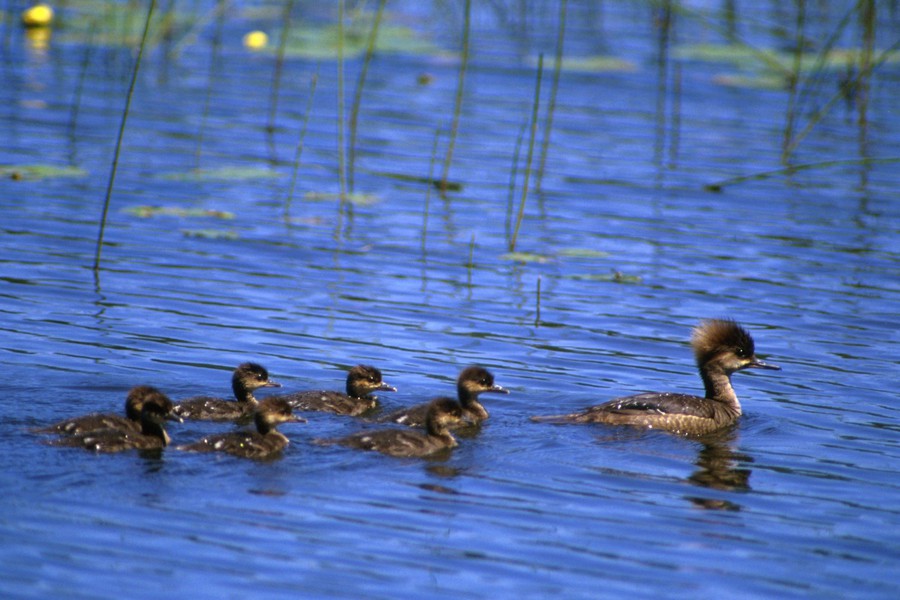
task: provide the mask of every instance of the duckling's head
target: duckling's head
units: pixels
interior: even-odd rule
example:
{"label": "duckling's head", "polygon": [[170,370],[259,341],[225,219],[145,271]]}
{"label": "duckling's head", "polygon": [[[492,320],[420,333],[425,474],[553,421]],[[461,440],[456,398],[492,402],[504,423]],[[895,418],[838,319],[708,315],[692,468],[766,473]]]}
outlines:
{"label": "duckling's head", "polygon": [[426,426],[427,430],[433,433],[440,433],[445,432],[448,427],[461,422],[464,416],[463,410],[460,404],[454,399],[447,397],[441,397],[433,400],[429,403],[426,419]]}
{"label": "duckling's head", "polygon": [[279,424],[291,422],[306,422],[306,419],[293,415],[291,404],[286,399],[275,397],[270,397],[261,401],[257,407],[255,413],[255,420],[257,428],[260,432],[264,433],[277,427]]}
{"label": "duckling's head", "polygon": [[495,384],[493,375],[487,370],[478,366],[471,366],[464,369],[460,374],[457,381],[457,385],[460,398],[475,398],[478,394],[487,392],[508,394],[509,390]]}
{"label": "duckling's head", "polygon": [[347,394],[352,397],[359,398],[363,398],[369,394],[376,391],[384,391],[397,392],[396,388],[383,381],[381,372],[377,368],[367,365],[357,365],[348,372],[347,379]]}
{"label": "duckling's head", "polygon": [[268,371],[261,365],[251,362],[247,362],[238,366],[233,373],[232,382],[233,388],[237,397],[239,389],[249,392],[264,387],[281,387],[280,383],[269,379]]}
{"label": "duckling's head", "polygon": [[149,435],[157,435],[163,438],[165,446],[169,443],[170,439],[164,428],[164,421],[184,422],[174,411],[175,405],[166,395],[155,388],[148,386],[140,386],[146,388],[140,417],[143,433]]}
{"label": "duckling's head", "polygon": [[144,385],[140,385],[132,388],[128,393],[126,399],[125,408],[127,417],[134,421],[140,421],[142,408],[146,400],[155,394],[161,394],[157,389],[151,386]]}
{"label": "duckling's head", "polygon": [[747,368],[757,368],[779,370],[778,366],[762,362],[755,355],[755,347],[754,342],[750,334],[733,320],[727,319],[710,319],[702,321],[693,331],[691,341],[698,367],[703,368],[717,367],[728,374]]}

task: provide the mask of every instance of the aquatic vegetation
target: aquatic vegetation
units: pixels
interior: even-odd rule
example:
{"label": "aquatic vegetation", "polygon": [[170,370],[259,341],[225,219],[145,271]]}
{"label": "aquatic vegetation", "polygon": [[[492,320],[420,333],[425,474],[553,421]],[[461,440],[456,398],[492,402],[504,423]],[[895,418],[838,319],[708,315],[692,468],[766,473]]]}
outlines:
{"label": "aquatic vegetation", "polygon": [[[295,58],[318,59],[337,59],[341,42],[344,59],[363,57],[367,49],[369,34],[372,28],[372,16],[359,16],[342,28],[337,24],[321,25],[302,24],[291,28],[287,35],[284,48],[284,56]],[[447,52],[430,42],[414,30],[406,26],[381,22],[374,43],[374,51],[381,53],[434,56],[447,54]]]}
{"label": "aquatic vegetation", "polygon": [[584,281],[591,281],[608,282],[628,284],[638,284],[642,282],[642,277],[633,275],[629,275],[614,269],[611,273],[599,274],[574,274],[568,277],[575,280]]}
{"label": "aquatic vegetation", "polygon": [[0,165],[0,177],[15,180],[38,180],[68,177],[84,177],[88,174],[85,170],[75,167],[63,167],[51,165],[34,164],[32,165]]}
{"label": "aquatic vegetation", "polygon": [[239,238],[237,232],[230,230],[204,229],[185,229],[180,231],[186,237],[217,240],[234,240]]}
{"label": "aquatic vegetation", "polygon": [[[604,55],[596,55],[592,56],[570,57],[562,57],[560,61],[560,70],[568,72],[591,73],[635,72],[639,69],[634,62],[616,57]],[[538,62],[538,58],[532,58],[529,62],[536,66]]]}
{"label": "aquatic vegetation", "polygon": [[305,200],[316,201],[338,201],[342,200],[358,206],[366,206],[374,204],[379,201],[379,197],[375,194],[357,193],[349,193],[342,195],[338,193],[307,192],[304,196]]}
{"label": "aquatic vegetation", "polygon": [[573,258],[601,258],[611,256],[607,252],[583,248],[567,248],[559,251],[559,256]]}
{"label": "aquatic vegetation", "polygon": [[170,216],[182,218],[207,217],[228,220],[234,219],[235,215],[231,212],[213,209],[193,208],[187,208],[167,206],[161,206],[139,205],[124,209],[124,212],[142,218],[149,218],[157,216]]}
{"label": "aquatic vegetation", "polygon": [[[672,51],[676,59],[726,63],[742,68],[757,68],[761,66],[772,68],[778,68],[788,73],[793,67],[795,56],[793,52],[754,48],[745,44],[733,43],[731,44],[699,44],[678,46]],[[851,65],[858,64],[863,51],[855,48],[833,48],[822,54],[813,50],[804,53],[800,66],[802,71],[820,68],[839,70]],[[900,50],[891,50],[885,56],[883,62],[889,64],[900,64]]]}
{"label": "aquatic vegetation", "polygon": [[[106,2],[102,0],[74,0],[67,3],[67,15],[61,36],[64,41],[115,47],[115,46],[132,47],[142,43],[147,15],[146,10],[139,9],[132,3]],[[163,11],[156,11],[147,28],[146,39],[143,44],[151,47],[176,37],[179,32],[183,33],[189,31],[197,19],[196,15],[176,9],[176,3],[172,3]]]}
{"label": "aquatic vegetation", "polygon": [[186,172],[165,174],[161,176],[163,179],[175,181],[201,182],[206,181],[242,181],[279,178],[285,175],[268,168],[227,166],[215,169],[193,169]]}
{"label": "aquatic vegetation", "polygon": [[501,255],[500,259],[523,263],[531,263],[544,264],[552,262],[556,259],[552,256],[526,252],[509,252]]}

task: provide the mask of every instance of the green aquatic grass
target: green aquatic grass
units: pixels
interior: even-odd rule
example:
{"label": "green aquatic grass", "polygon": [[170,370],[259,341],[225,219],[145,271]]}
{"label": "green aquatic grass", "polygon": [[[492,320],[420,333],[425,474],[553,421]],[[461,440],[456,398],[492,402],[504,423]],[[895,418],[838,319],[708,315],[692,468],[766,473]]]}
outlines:
{"label": "green aquatic grass", "polygon": [[199,217],[208,218],[213,218],[225,220],[231,220],[236,217],[232,212],[213,209],[191,208],[164,206],[139,205],[124,209],[124,212],[142,218],[149,218],[159,216],[168,216],[182,218],[195,218]]}
{"label": "green aquatic grass", "polygon": [[[742,44],[694,44],[675,47],[673,54],[676,59],[730,64],[739,68],[755,69],[762,67],[768,69],[778,68],[785,73],[792,72],[796,53],[769,49],[758,49]],[[823,54],[812,51],[804,54],[800,63],[800,72],[820,69],[839,70],[859,63],[863,50],[854,48],[835,48]],[[900,51],[892,50],[885,53],[883,62],[887,64],[900,64]]]}
{"label": "green aquatic grass", "polygon": [[84,177],[88,175],[87,171],[76,167],[63,167],[51,165],[37,164],[30,165],[0,165],[0,178],[6,178],[14,180],[38,180],[75,177]]}
{"label": "green aquatic grass", "polygon": [[358,206],[366,206],[375,204],[381,200],[377,195],[364,193],[346,193],[344,194],[336,193],[312,192],[308,192],[304,195],[304,199],[311,201],[325,202],[328,201],[346,202]]}
{"label": "green aquatic grass", "polygon": [[447,181],[445,182],[431,176],[427,177],[381,171],[372,171],[371,173],[375,175],[404,182],[424,184],[435,188],[439,190],[450,191],[461,191],[463,188],[463,183],[456,181]]}
{"label": "green aquatic grass", "polygon": [[184,229],[180,232],[186,237],[217,240],[235,240],[239,238],[237,232],[230,230],[206,229]]}
{"label": "green aquatic grass", "polygon": [[614,269],[611,273],[599,274],[574,274],[566,277],[576,280],[619,283],[626,284],[637,284],[642,283],[642,278],[638,276],[626,274]]}
{"label": "green aquatic grass", "polygon": [[746,75],[726,74],[718,75],[713,78],[714,82],[725,87],[748,89],[773,90],[784,90],[788,85],[788,81],[785,77],[772,73],[760,73],[756,75]]}
{"label": "green aquatic grass", "polygon": [[[638,70],[638,66],[634,62],[616,57],[605,55],[593,55],[595,56],[566,57],[562,57],[559,63],[559,69],[566,72],[585,73],[601,73],[634,72]],[[534,57],[529,59],[531,66],[537,66],[538,62],[538,57]]]}
{"label": "green aquatic grass", "polygon": [[606,252],[591,249],[579,248],[567,248],[559,251],[558,255],[562,257],[573,258],[601,258],[610,256],[610,254]]}
{"label": "green aquatic grass", "polygon": [[213,169],[194,169],[184,172],[168,173],[160,176],[164,179],[174,181],[205,182],[212,182],[221,181],[228,182],[280,178],[286,175],[268,168],[256,167],[238,167],[230,166]]}
{"label": "green aquatic grass", "polygon": [[[303,24],[294,27],[289,31],[284,49],[285,57],[313,59],[337,59],[341,37],[341,28],[337,25],[314,26]],[[380,23],[374,45],[374,52],[379,53],[401,54],[421,56],[431,56],[446,55],[446,51],[433,44],[414,30],[406,26],[387,23]],[[373,25],[371,15],[363,18],[358,18],[343,27],[343,59],[351,59],[365,56],[369,43],[369,35]]]}
{"label": "green aquatic grass", "polygon": [[537,253],[517,251],[508,252],[501,255],[501,259],[524,263],[529,263],[546,264],[561,259],[589,259],[604,258],[610,256],[610,254],[602,251],[584,248],[565,248],[553,253]]}
{"label": "green aquatic grass", "polygon": [[[134,2],[109,2],[105,0],[72,0],[66,3],[66,18],[58,33],[61,40],[71,43],[88,43],[93,45],[113,47],[135,47],[141,42],[146,22],[146,12],[137,8]],[[153,47],[167,40],[177,39],[181,35],[189,31],[197,19],[195,14],[176,9],[174,4],[170,4],[165,11],[156,12],[148,26],[145,46]]]}
{"label": "green aquatic grass", "polygon": [[554,261],[556,257],[552,256],[534,253],[515,251],[517,252],[508,252],[501,255],[501,259],[515,262],[526,263],[546,264]]}

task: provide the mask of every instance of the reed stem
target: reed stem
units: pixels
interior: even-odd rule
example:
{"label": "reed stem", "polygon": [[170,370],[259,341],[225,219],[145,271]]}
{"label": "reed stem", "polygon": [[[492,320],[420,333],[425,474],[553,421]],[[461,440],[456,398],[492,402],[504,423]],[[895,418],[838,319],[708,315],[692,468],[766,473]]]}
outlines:
{"label": "reed stem", "polygon": [[524,216],[525,205],[529,188],[529,183],[531,176],[531,168],[534,150],[538,116],[539,110],[543,68],[543,53],[539,56],[532,112],[530,130],[529,144],[528,149],[519,210],[515,226],[509,248],[510,252],[514,252],[520,227]]}
{"label": "reed stem", "polygon": [[273,135],[275,130],[278,103],[280,91],[280,87],[283,71],[285,54],[288,35],[290,30],[291,16],[294,4],[294,0],[288,0],[283,7],[282,20],[282,28],[279,40],[274,69],[272,86],[270,95],[269,110],[266,131],[269,137],[270,146],[274,153]]}
{"label": "reed stem", "polygon": [[317,86],[318,76],[318,66],[316,72],[313,77],[310,86],[310,90],[302,125],[295,151],[293,166],[293,170],[288,195],[285,204],[285,221],[289,220],[290,211],[295,191],[304,144],[305,137],[307,130]]}
{"label": "reed stem", "polygon": [[348,165],[348,187],[351,193],[354,191],[356,149],[357,127],[360,104],[369,66],[373,57],[378,33],[384,10],[386,0],[380,0],[367,42],[366,50],[351,108],[349,126],[350,135]]}
{"label": "reed stem", "polygon": [[537,278],[536,291],[536,307],[535,326],[538,327],[540,326],[541,314],[541,277],[540,274]]}
{"label": "reed stem", "polygon": [[442,194],[446,192],[448,184],[449,173],[458,132],[464,88],[464,84],[469,56],[469,43],[471,20],[471,0],[466,0],[464,11],[464,24],[461,55],[461,60],[452,121],[447,151],[444,162],[440,186]]}
{"label": "reed stem", "polygon": [[344,0],[338,0],[338,27],[337,94],[337,125],[338,161],[340,196],[340,202],[342,210],[346,199],[347,188],[346,175],[345,121],[344,76],[344,21],[345,5]]}
{"label": "reed stem", "polygon": [[546,164],[559,84],[563,55],[567,10],[567,0],[561,0],[560,5],[558,32],[553,74],[541,147],[541,155],[536,177],[535,189],[540,192],[542,188],[542,182]]}
{"label": "reed stem", "polygon": [[125,105],[120,125],[104,202],[97,239],[93,269],[95,277],[99,270],[105,230],[112,193],[114,186],[122,143],[139,70],[153,14],[156,7],[156,0],[151,0],[144,26],[140,44],[133,68]]}
{"label": "reed stem", "polygon": [[801,72],[805,40],[805,20],[806,16],[805,5],[805,0],[796,0],[796,8],[797,12],[796,19],[795,46],[793,54],[793,61],[791,71],[788,80],[788,98],[785,125],[783,135],[781,161],[782,165],[787,165],[790,160],[792,144],[796,123],[798,96],[798,86]]}
{"label": "reed stem", "polygon": [[511,238],[511,231],[512,223],[511,223],[516,183],[521,147],[524,136],[528,123],[526,118],[520,127],[515,144],[508,186],[508,192],[506,218],[506,235],[508,242]]}

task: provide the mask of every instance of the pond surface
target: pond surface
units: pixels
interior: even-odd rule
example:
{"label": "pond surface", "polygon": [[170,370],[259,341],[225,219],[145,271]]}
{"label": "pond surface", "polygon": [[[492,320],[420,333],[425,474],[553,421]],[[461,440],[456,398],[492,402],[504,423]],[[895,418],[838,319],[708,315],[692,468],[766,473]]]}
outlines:
{"label": "pond surface", "polygon": [[[835,97],[848,70],[822,66],[802,71],[796,99],[758,59],[712,60],[707,48],[725,46],[730,25],[718,3],[695,3],[668,19],[642,2],[568,3],[565,58],[612,57],[601,67],[567,63],[552,94],[559,8],[555,3],[473,3],[468,63],[446,195],[426,181],[442,178],[459,80],[464,3],[389,2],[383,23],[413,33],[412,49],[378,52],[367,69],[356,133],[351,202],[339,202],[342,132],[338,131],[339,61],[289,44],[273,108],[274,52],[245,50],[240,38],[251,29],[265,30],[276,48],[283,20],[278,4],[230,5],[220,14],[207,3],[176,3],[175,33],[144,51],[113,186],[99,271],[92,271],[101,216],[135,52],[116,42],[109,19],[84,24],[93,7],[69,2],[49,39],[25,34],[14,18],[2,25],[0,80],[0,307],[2,334],[0,591],[4,597],[151,597],[166,596],[455,597],[896,597],[900,554],[899,405],[900,220],[900,68],[894,60],[880,62],[867,84]],[[455,376],[467,364],[484,364],[512,394],[484,398],[492,417],[437,461],[405,460],[312,445],[311,440],[360,430],[360,420],[320,414],[281,429],[293,440],[280,459],[264,463],[167,450],[159,457],[104,455],[46,446],[32,427],[94,411],[119,412],[129,387],[152,383],[175,399],[202,393],[228,394],[231,369],[247,359],[263,363],[287,391],[341,387],[347,367],[376,364],[399,392],[381,397],[386,409],[453,393]],[[734,317],[753,333],[759,355],[784,369],[735,375],[745,414],[737,428],[708,441],[597,426],[554,426],[531,423],[529,415],[564,412],[643,390],[700,391],[687,339],[699,318]],[[754,48],[793,58],[796,14],[777,3],[736,3],[735,34]],[[849,2],[818,3],[804,28],[813,58],[834,33],[835,47],[861,48],[862,27]],[[539,54],[545,57],[531,170],[538,171],[551,95],[556,101],[542,181],[532,181],[511,255],[527,160]],[[336,22],[334,7],[297,2],[292,23],[319,33]],[[898,42],[898,16],[879,1],[874,55]],[[343,87],[348,117],[364,58],[347,46]],[[786,173],[781,150],[792,105],[798,137],[819,109],[827,108],[798,142]],[[176,444],[231,426],[195,422],[169,427]]]}

